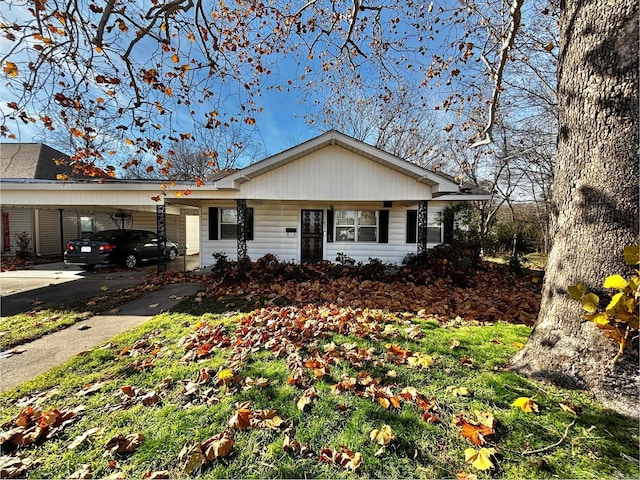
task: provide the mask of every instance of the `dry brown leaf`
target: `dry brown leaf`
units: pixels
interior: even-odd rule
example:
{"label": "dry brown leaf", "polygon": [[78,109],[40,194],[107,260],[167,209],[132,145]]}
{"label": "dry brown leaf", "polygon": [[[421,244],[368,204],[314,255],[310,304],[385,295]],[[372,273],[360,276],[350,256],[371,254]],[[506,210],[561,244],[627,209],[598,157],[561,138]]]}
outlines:
{"label": "dry brown leaf", "polygon": [[71,474],[70,479],[92,479],[93,477],[92,464],[82,464],[75,472]]}
{"label": "dry brown leaf", "polygon": [[117,453],[131,453],[140,445],[144,438],[142,433],[129,434],[131,435],[118,434],[108,440],[105,450],[105,456]]}
{"label": "dry brown leaf", "polygon": [[204,454],[205,459],[208,461],[217,460],[215,459],[226,457],[231,454],[234,444],[232,433],[228,430],[225,431],[212,437],[206,441],[202,443],[201,450]]}
{"label": "dry brown leaf", "polygon": [[192,440],[185,445],[181,450],[179,454],[179,460],[183,466],[184,473],[188,475],[199,470],[204,465],[206,460],[201,448],[201,444]]}

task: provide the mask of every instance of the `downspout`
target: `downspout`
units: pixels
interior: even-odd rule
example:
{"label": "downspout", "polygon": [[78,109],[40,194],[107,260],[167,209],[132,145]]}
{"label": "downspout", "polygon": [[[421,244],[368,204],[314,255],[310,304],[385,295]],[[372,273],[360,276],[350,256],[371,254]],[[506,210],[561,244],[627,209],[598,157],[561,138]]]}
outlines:
{"label": "downspout", "polygon": [[34,236],[33,240],[34,244],[34,252],[35,256],[40,256],[40,238],[39,213],[39,209],[35,208],[34,211]]}

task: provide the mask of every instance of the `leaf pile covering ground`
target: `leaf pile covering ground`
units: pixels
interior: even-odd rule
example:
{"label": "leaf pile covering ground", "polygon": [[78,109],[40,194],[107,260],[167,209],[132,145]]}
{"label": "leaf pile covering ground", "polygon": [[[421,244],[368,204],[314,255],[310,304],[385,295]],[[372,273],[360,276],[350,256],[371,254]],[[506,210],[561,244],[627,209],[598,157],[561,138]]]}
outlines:
{"label": "leaf pile covering ground", "polygon": [[326,304],[355,308],[375,308],[393,312],[409,312],[426,318],[433,317],[445,321],[458,317],[467,321],[488,322],[500,321],[533,325],[539,309],[541,280],[540,271],[525,275],[515,275],[507,269],[485,264],[485,268],[465,272],[466,287],[460,287],[454,278],[431,269],[405,267],[400,269],[388,268],[375,262],[359,267],[345,267],[327,263],[320,263],[313,265],[299,265],[274,262],[266,263],[260,260],[253,264],[248,272],[231,271],[223,276],[206,278],[207,288],[201,297],[216,298],[234,297],[241,299],[247,306],[258,307],[271,304],[302,305],[313,303],[317,305]]}
{"label": "leaf pile covering ground", "polygon": [[[216,280],[205,293],[180,303],[172,314],[162,314],[141,326],[0,397],[1,478],[65,478],[345,478],[354,476],[381,478],[507,478],[609,476],[637,477],[637,425],[601,409],[586,394],[546,387],[504,370],[505,363],[522,345],[531,330],[524,325],[463,318],[452,308],[448,314],[430,313],[428,297],[413,300],[417,308],[381,308],[334,303],[322,297],[321,301],[280,305],[256,290],[257,280],[246,277],[246,283],[223,291]],[[258,301],[262,306],[245,313],[192,314],[210,301],[225,305],[240,298],[238,288],[243,291],[244,306]],[[359,285],[360,291],[378,291],[374,284],[393,284],[367,278],[347,277],[337,286],[325,286],[341,297],[355,293],[347,287]],[[281,288],[289,295],[294,295],[293,279],[281,279]],[[421,287],[434,288],[437,280]]]}

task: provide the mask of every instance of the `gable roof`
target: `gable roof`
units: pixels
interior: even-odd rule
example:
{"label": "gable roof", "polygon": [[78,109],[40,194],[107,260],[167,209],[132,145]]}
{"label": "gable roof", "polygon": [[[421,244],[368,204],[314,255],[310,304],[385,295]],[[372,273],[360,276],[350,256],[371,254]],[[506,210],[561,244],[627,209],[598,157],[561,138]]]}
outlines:
{"label": "gable roof", "polygon": [[241,184],[275,169],[283,166],[329,145],[337,145],[375,162],[405,175],[431,187],[434,193],[451,193],[458,192],[459,188],[456,182],[444,176],[411,163],[382,150],[334,130],[325,133],[289,149],[260,161],[226,176],[216,182],[216,189],[238,189]]}
{"label": "gable roof", "polygon": [[72,169],[66,165],[57,165],[53,160],[61,158],[69,161],[69,156],[53,148],[41,143],[2,143],[0,146],[0,178],[48,179],[52,180],[56,179],[56,175],[65,173],[70,174]]}

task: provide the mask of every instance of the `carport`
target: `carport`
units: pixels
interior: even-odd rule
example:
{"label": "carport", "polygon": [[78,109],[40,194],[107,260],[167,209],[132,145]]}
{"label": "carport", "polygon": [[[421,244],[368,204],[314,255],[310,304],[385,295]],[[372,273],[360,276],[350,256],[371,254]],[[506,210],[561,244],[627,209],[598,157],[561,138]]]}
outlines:
{"label": "carport", "polygon": [[31,253],[40,256],[61,256],[68,241],[95,231],[117,228],[133,228],[157,231],[160,236],[179,243],[181,254],[193,255],[199,253],[199,208],[183,202],[172,204],[171,200],[182,194],[189,186],[183,185],[163,189],[159,181],[101,179],[83,180],[0,179],[0,206],[2,213],[2,255],[14,255],[19,247],[18,236],[23,232],[29,235],[31,242]]}

